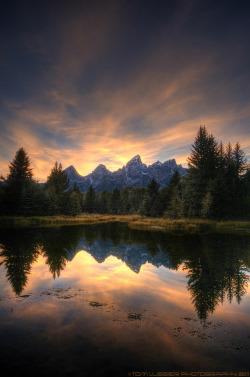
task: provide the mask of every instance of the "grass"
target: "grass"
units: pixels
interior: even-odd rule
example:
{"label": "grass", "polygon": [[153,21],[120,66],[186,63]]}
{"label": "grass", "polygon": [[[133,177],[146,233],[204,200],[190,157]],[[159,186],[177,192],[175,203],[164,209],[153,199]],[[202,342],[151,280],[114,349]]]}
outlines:
{"label": "grass", "polygon": [[0,217],[0,227],[12,226],[17,227],[29,227],[75,225],[86,225],[113,222],[122,222],[128,224],[129,228],[149,231],[161,231],[173,233],[202,233],[206,232],[225,233],[245,233],[250,234],[250,221],[219,221],[200,219],[185,219],[173,220],[161,218],[149,218],[138,215],[113,215],[91,214],[84,213],[75,217],[65,216],[54,216],[32,217],[16,217],[6,216]]}
{"label": "grass", "polygon": [[174,220],[158,218],[143,218],[145,219],[138,220],[128,225],[132,228],[148,230],[160,230],[173,233],[173,232],[182,233],[180,232],[195,233],[202,233],[206,232],[221,233],[250,233],[250,221],[220,221],[201,219],[182,219]]}
{"label": "grass", "polygon": [[113,222],[123,222],[128,223],[140,217],[139,215],[126,215],[122,216],[118,215],[112,215],[92,214],[85,213],[75,216],[64,216],[60,215],[54,216],[33,216],[29,217],[9,216],[4,216],[0,217],[0,226],[16,226],[14,227],[22,226],[26,227],[33,226],[53,226],[60,225],[58,226],[67,225],[85,225],[102,223]]}

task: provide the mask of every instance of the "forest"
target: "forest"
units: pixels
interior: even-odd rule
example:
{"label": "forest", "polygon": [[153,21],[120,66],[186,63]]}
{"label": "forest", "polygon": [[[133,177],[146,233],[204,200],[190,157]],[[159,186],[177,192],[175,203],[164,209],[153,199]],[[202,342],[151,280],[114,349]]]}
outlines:
{"label": "forest", "polygon": [[81,193],[76,184],[70,188],[68,177],[61,164],[57,162],[53,166],[45,184],[40,184],[35,180],[29,156],[23,147],[18,150],[9,166],[9,172],[6,178],[1,175],[0,190],[0,212],[2,216],[47,216],[60,215],[75,216],[81,213],[120,214],[138,214],[149,217],[161,217],[170,219],[193,218],[216,219],[250,219],[250,169],[243,150],[238,142],[233,147],[230,142],[224,147],[222,142],[218,143],[212,134],[209,134],[205,126],[200,126],[188,157],[188,172],[184,177],[180,177],[178,171],[173,174],[167,187],[159,189],[159,184],[153,179],[147,187],[134,188],[129,186],[121,190],[116,188],[113,192],[104,191],[97,194],[91,185],[86,195]]}

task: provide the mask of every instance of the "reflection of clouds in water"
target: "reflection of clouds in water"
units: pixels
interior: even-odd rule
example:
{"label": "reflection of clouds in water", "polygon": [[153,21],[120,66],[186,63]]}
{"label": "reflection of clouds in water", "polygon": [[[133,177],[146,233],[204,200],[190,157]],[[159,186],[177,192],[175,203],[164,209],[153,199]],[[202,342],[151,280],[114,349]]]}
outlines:
{"label": "reflection of clouds in water", "polygon": [[[120,260],[111,255],[101,265],[85,250],[78,252],[73,260],[67,263],[59,278],[53,279],[45,258],[41,255],[33,265],[29,278],[29,282],[22,297],[2,300],[0,304],[7,314],[0,325],[7,329],[15,324],[16,333],[22,335],[22,346],[26,345],[26,349],[31,356],[39,343],[39,348],[36,352],[49,362],[58,363],[57,370],[62,370],[71,363],[72,357],[77,365],[84,362],[84,368],[92,368],[96,361],[96,355],[104,360],[109,360],[110,365],[115,365],[117,360],[125,368],[132,365],[136,369],[143,366],[153,370],[155,365],[162,370],[174,365],[179,369],[188,368],[198,370],[202,364],[203,368],[210,368],[212,362],[213,370],[221,369],[225,360],[225,349],[227,364],[231,368],[237,366],[238,359],[246,363],[248,353],[246,332],[249,327],[249,313],[244,308],[244,303],[240,307],[233,304],[235,311],[228,312],[228,305],[224,305],[218,315],[214,315],[204,324],[197,319],[185,284],[181,284],[179,277],[180,272],[183,281],[183,271],[168,270],[163,267],[158,268],[148,263],[143,265],[138,275]],[[22,334],[22,329],[28,329],[27,333]],[[236,351],[233,358],[229,355]],[[14,311],[10,315],[10,307]],[[59,358],[63,353],[64,359]],[[80,354],[76,353],[76,348]]]}
{"label": "reflection of clouds in water", "polygon": [[138,304],[147,301],[153,302],[158,305],[158,301],[164,302],[165,309],[172,308],[183,310],[194,307],[200,319],[204,319],[222,304],[222,299],[231,301],[235,297],[239,303],[246,296],[248,284],[247,270],[249,243],[247,238],[231,235],[191,235],[175,236],[159,232],[143,232],[129,229],[124,224],[104,224],[100,226],[71,227],[24,230],[7,230],[1,237],[4,248],[1,255],[4,260],[6,275],[16,294],[23,295],[25,290],[44,289],[52,288],[57,284],[62,287],[88,287],[92,291],[96,292],[109,302],[113,299],[120,302],[128,300],[132,300]]}
{"label": "reflection of clouds in water", "polygon": [[[84,351],[87,344],[90,349],[98,348],[105,357],[111,354],[122,361],[125,354],[128,363],[133,359],[133,366],[142,361],[148,366],[155,361],[162,368],[174,363],[180,367],[199,369],[200,362],[205,367],[211,367],[211,361],[214,369],[220,368],[225,359],[225,348],[229,353],[241,351],[228,361],[229,366],[237,364],[237,356],[244,361],[248,356],[246,331],[249,327],[248,314],[241,316],[241,325],[237,318],[219,318],[214,316],[204,324],[195,317],[192,309],[178,307],[169,305],[160,297],[155,296],[155,302],[144,298],[140,301],[137,290],[133,290],[131,296],[121,290],[119,297],[111,294],[113,292],[96,291],[96,287],[87,283],[84,289],[76,287],[41,289],[27,298],[13,301],[7,300],[5,305],[12,305],[14,309],[13,313],[16,322],[21,324],[22,328],[29,328],[29,336],[35,337],[39,335],[40,342],[47,344],[54,349],[53,355],[65,348],[70,358],[75,347]],[[145,295],[145,287],[139,290],[140,295]],[[86,358],[86,350],[80,354],[82,359]],[[95,353],[88,357],[95,360]],[[65,286],[68,281],[67,276],[64,282]],[[27,341],[24,335],[23,343]],[[15,328],[19,331],[19,325]],[[84,342],[78,341],[84,338]]]}

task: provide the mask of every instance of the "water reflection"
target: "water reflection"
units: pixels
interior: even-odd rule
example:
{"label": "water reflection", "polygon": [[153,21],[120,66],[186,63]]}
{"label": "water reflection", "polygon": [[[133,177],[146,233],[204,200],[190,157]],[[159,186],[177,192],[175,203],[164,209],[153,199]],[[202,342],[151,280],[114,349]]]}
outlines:
{"label": "water reflection", "polygon": [[245,236],[211,234],[202,236],[192,235],[187,236],[169,235],[159,232],[146,232],[129,229],[125,225],[116,223],[91,226],[84,226],[32,229],[3,229],[0,234],[0,249],[1,264],[5,266],[7,279],[10,283],[15,294],[21,295],[27,284],[32,265],[36,262],[40,255],[44,258],[50,272],[54,278],[59,277],[61,272],[80,250],[85,250],[99,263],[104,263],[107,258],[112,256],[124,262],[127,267],[135,273],[139,275],[142,265],[148,263],[157,267],[162,266],[167,269],[176,270],[184,270],[187,277],[187,288],[190,293],[198,317],[202,320],[206,319],[209,314],[214,312],[215,308],[227,298],[230,302],[235,298],[239,304],[244,297],[249,279],[250,253],[250,238]]}

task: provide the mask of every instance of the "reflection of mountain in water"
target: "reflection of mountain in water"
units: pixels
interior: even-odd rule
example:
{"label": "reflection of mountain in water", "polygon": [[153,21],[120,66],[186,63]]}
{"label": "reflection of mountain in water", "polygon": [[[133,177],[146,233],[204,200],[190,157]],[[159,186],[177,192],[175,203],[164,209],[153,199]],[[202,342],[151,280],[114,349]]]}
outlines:
{"label": "reflection of mountain in water", "polygon": [[139,273],[142,265],[148,262],[157,267],[163,266],[170,269],[173,268],[167,254],[163,252],[159,246],[159,251],[156,255],[152,256],[147,250],[147,245],[127,245],[121,242],[118,246],[114,246],[113,242],[110,240],[105,241],[101,239],[97,238],[91,246],[85,238],[81,238],[75,250],[73,251],[69,251],[67,257],[68,261],[72,261],[77,253],[81,250],[84,250],[91,254],[95,260],[99,263],[103,263],[109,256],[113,256],[122,261],[133,271],[136,273]]}
{"label": "reflection of mountain in water", "polygon": [[0,229],[0,265],[4,265],[7,278],[10,282],[15,293],[20,295],[27,284],[32,265],[41,254],[54,278],[59,277],[61,272],[80,250],[84,250],[93,256],[98,263],[103,263],[109,256],[113,256],[122,261],[135,273],[139,273],[142,265],[149,263],[157,267],[163,266],[169,269],[177,269],[181,265],[186,272],[187,287],[199,319],[205,320],[226,298],[231,302],[234,298],[239,304],[247,290],[249,279],[250,255],[250,236],[224,234],[184,235],[172,235],[159,232],[146,232],[130,229],[123,224],[110,223],[93,226],[26,229]]}

